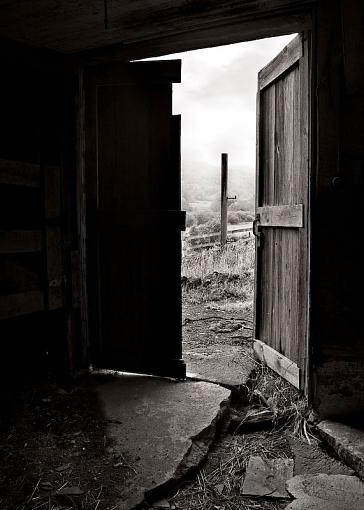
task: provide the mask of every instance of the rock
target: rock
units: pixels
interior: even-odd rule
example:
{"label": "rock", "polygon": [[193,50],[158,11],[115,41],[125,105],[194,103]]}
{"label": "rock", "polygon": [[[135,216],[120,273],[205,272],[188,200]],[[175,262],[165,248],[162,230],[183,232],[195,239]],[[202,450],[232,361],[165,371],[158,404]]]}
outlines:
{"label": "rock", "polygon": [[297,499],[286,507],[286,510],[358,510],[364,508],[364,484],[357,478],[353,476],[341,475],[333,475],[320,474],[316,475],[298,475],[287,481],[286,487],[289,493]]}
{"label": "rock", "polygon": [[210,330],[217,333],[228,333],[236,331],[240,329],[242,325],[243,324],[237,323],[233,323],[229,324],[229,323],[225,321],[222,321],[217,323],[217,324],[210,327]]}
{"label": "rock", "polygon": [[170,505],[167,499],[162,499],[158,501],[157,500],[154,504],[153,502],[152,508],[163,509],[169,509],[170,507]]}
{"label": "rock", "polygon": [[292,478],[293,474],[293,469],[294,463],[292,459],[281,458],[275,459],[264,459],[259,456],[251,456],[247,467],[242,489],[242,494],[244,495],[274,498],[290,498],[286,490],[285,486],[288,479]]}
{"label": "rock", "polygon": [[348,465],[353,468],[360,478],[364,481],[364,437],[363,424],[358,424],[359,428],[350,425],[329,420],[324,420],[318,424],[318,430],[323,439],[329,444],[331,445],[341,459]]}

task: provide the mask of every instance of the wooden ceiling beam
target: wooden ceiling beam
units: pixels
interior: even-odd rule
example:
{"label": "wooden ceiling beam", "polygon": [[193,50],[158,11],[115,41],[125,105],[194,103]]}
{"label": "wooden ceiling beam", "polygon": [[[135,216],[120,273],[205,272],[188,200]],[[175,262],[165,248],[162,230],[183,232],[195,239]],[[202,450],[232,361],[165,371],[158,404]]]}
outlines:
{"label": "wooden ceiling beam", "polygon": [[[108,19],[107,30],[105,26],[105,14],[103,10],[104,3],[96,0],[81,1],[67,0],[60,2],[56,0],[31,0],[20,0],[14,9],[13,2],[8,1],[2,2],[0,9],[0,37],[26,43],[32,46],[51,49],[66,53],[73,53],[115,45],[133,46],[151,41],[174,39],[176,34],[180,37],[185,33],[185,45],[190,33],[195,41],[201,31],[221,31],[223,27],[237,27],[247,20],[260,20],[285,13],[291,16],[312,5],[316,0],[230,0],[222,2],[218,0],[177,0],[173,2],[152,0],[109,2],[107,17]],[[236,37],[230,40],[227,33],[220,44],[236,43]],[[272,29],[267,26],[263,36],[271,35]],[[244,34],[245,40],[252,37]]]}

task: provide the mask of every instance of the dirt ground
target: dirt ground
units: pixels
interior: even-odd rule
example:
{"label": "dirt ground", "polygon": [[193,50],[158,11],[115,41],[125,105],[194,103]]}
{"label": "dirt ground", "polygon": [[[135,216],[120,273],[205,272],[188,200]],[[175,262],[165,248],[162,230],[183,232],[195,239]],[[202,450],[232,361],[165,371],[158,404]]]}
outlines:
{"label": "dirt ground", "polygon": [[0,509],[5,510],[64,510],[68,509],[111,510],[118,495],[118,488],[128,476],[133,475],[127,467],[120,467],[126,459],[114,459],[109,452],[112,446],[111,442],[106,433],[107,424],[103,418],[100,405],[95,394],[85,384],[68,390],[47,383],[21,396],[13,407],[11,414],[7,421],[1,423],[0,440]]}

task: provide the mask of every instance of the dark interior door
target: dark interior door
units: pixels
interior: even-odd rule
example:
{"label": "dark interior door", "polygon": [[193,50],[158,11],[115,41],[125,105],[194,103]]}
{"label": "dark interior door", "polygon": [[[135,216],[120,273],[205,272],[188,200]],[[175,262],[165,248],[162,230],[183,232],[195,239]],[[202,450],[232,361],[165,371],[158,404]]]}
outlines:
{"label": "dark interior door", "polygon": [[254,347],[258,357],[297,387],[304,388],[307,382],[309,290],[308,282],[309,268],[309,138],[308,45],[304,36],[299,35],[272,61],[258,73],[258,109],[257,113],[258,135],[256,207],[255,233],[258,237],[256,255],[255,341]]}
{"label": "dark interior door", "polygon": [[85,110],[86,144],[85,172],[87,181],[88,292],[89,296],[89,334],[91,341],[93,366],[122,371],[182,377],[186,374],[182,359],[181,304],[180,268],[181,264],[181,231],[184,227],[184,213],[180,209],[181,200],[180,143],[180,117],[172,115],[172,83],[180,81],[181,61],[118,63],[90,67],[85,72]]}

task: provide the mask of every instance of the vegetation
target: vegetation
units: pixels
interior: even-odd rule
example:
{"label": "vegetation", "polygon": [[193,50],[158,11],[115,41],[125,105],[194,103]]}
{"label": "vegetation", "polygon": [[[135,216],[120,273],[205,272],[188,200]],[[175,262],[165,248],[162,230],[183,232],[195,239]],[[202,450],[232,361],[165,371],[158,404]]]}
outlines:
{"label": "vegetation", "polygon": [[[196,212],[187,212],[186,225],[188,229],[188,234],[192,236],[204,235],[205,234],[220,232],[220,213],[215,212],[208,210]],[[228,216],[228,224],[233,225],[253,221],[254,217],[254,213],[252,211],[232,210],[229,207]]]}
{"label": "vegetation", "polygon": [[185,301],[193,303],[202,303],[208,301],[220,301],[227,300],[240,302],[242,308],[251,308],[254,286],[254,240],[250,237],[231,243],[223,250],[218,247],[206,250],[191,251],[184,254],[182,266],[182,287]]}
{"label": "vegetation", "polygon": [[251,237],[237,241],[236,243],[228,243],[225,249],[221,250],[219,246],[208,250],[194,251],[184,254],[182,268],[182,275],[188,278],[200,278],[203,283],[208,276],[214,273],[221,273],[229,276],[234,275],[241,276],[247,273],[253,277],[254,265],[254,239]]}

